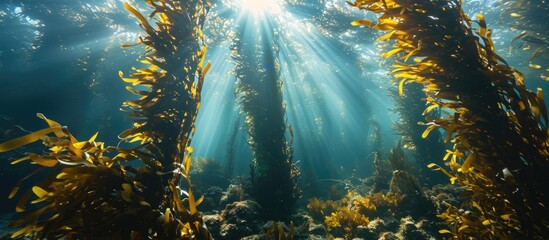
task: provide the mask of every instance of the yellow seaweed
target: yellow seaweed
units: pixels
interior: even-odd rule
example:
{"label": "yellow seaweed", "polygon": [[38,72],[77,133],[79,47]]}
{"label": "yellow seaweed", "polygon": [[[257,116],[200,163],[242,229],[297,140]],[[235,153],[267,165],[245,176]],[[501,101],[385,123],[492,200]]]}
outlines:
{"label": "yellow seaweed", "polygon": [[0,152],[6,152],[20,147],[34,142],[39,140],[44,136],[48,134],[53,132],[57,132],[61,131],[62,127],[58,126],[54,126],[56,127],[51,127],[40,130],[37,131],[26,135],[0,144]]}
{"label": "yellow seaweed", "polygon": [[[349,4],[363,10],[378,13],[379,25],[373,26],[374,29],[388,31],[380,40],[395,40],[392,48],[381,56],[388,57],[396,55],[396,59],[405,61],[395,64],[391,72],[397,79],[399,93],[410,76],[416,75],[415,82],[422,84],[427,97],[428,106],[424,114],[439,106],[449,112],[448,117],[443,116],[425,119],[427,127],[421,137],[427,137],[436,127],[446,131],[445,142],[453,142],[453,151],[448,151],[443,160],[448,161],[449,170],[434,163],[427,166],[446,174],[452,183],[457,182],[465,191],[468,196],[474,196],[475,200],[469,200],[459,207],[470,210],[473,214],[465,215],[456,207],[448,204],[447,211],[439,215],[453,230],[443,231],[461,239],[518,239],[535,238],[549,234],[545,227],[549,211],[536,203],[548,201],[540,187],[549,184],[546,177],[549,160],[549,152],[546,105],[541,94],[526,89],[522,75],[497,54],[484,15],[477,14],[475,22],[464,13],[460,1],[441,2],[437,1],[415,1],[411,3],[401,1],[357,0]],[[515,38],[511,42],[534,36],[526,31]],[[517,216],[509,220],[499,216]],[[415,56],[413,63],[407,61],[410,56]],[[542,67],[530,62],[531,67],[538,68]],[[500,181],[502,173],[506,176],[504,182]],[[510,14],[517,18],[521,14]],[[447,54],[448,50],[452,50],[452,55]]]}
{"label": "yellow seaweed", "polygon": [[154,30],[152,27],[140,12],[138,11],[129,4],[126,2],[123,3],[124,8],[133,14],[141,23],[145,28],[148,31],[154,32]]}
{"label": "yellow seaweed", "polygon": [[[24,180],[46,168],[52,169],[51,176],[25,192],[16,205],[16,212],[23,212],[28,204],[40,202],[42,207],[13,222],[10,227],[20,228],[11,237],[25,236],[40,239],[84,239],[93,236],[98,239],[147,238],[170,239],[211,239],[209,232],[205,227],[197,206],[203,201],[203,197],[195,199],[188,174],[191,167],[190,157],[183,163],[182,155],[188,156],[193,151],[190,144],[197,112],[200,106],[200,94],[205,74],[211,68],[209,63],[202,69],[206,53],[205,40],[201,28],[210,5],[200,0],[192,2],[165,0],[147,1],[154,10],[150,17],[159,16],[155,30],[142,14],[125,2],[124,7],[137,18],[147,33],[147,37],[141,37],[137,44],[146,44],[145,62],[149,66],[141,69],[134,68],[128,79],[119,71],[119,76],[123,81],[142,86],[149,90],[139,91],[132,88],[127,89],[140,96],[138,100],[127,101],[123,105],[131,108],[130,116],[135,117],[133,127],[119,134],[126,142],[139,141],[141,145],[128,149],[116,147],[106,147],[103,142],[96,142],[98,132],[85,141],[78,141],[65,127],[41,114],[37,114],[49,127],[10,141],[0,144],[0,152],[8,151],[39,140],[47,147],[42,153],[30,153],[12,162],[12,165],[28,160],[40,167],[17,183],[10,194],[10,198],[15,196]],[[167,72],[166,66],[181,66],[181,61],[169,62],[173,55],[186,58],[185,67],[190,70],[185,74]],[[179,185],[182,177],[188,188],[183,200],[174,184]],[[129,219],[141,218],[151,226],[145,227],[139,224],[127,224]],[[135,169],[123,165],[128,161],[140,161],[140,165],[146,166]],[[160,225],[156,226],[156,219],[163,213],[167,213]],[[184,166],[184,171],[179,172],[165,167]],[[181,16],[189,21],[172,21]],[[183,107],[184,111],[168,112]],[[91,227],[86,223],[101,223]],[[152,124],[152,117],[159,125]],[[189,52],[198,52],[198,54],[185,54]],[[30,200],[35,194],[38,199]],[[188,89],[193,86],[192,95]],[[187,31],[190,25],[193,31]],[[183,204],[190,204],[188,209]],[[109,157],[111,153],[116,157]]]}

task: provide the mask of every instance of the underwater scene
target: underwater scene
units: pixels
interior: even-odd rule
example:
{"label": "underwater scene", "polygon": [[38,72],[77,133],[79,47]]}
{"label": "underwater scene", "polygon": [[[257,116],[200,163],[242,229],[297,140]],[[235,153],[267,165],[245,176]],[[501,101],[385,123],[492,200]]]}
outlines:
{"label": "underwater scene", "polygon": [[407,239],[549,239],[549,117],[543,89],[549,89],[549,2],[543,0],[125,0],[1,0],[0,13],[0,239]]}

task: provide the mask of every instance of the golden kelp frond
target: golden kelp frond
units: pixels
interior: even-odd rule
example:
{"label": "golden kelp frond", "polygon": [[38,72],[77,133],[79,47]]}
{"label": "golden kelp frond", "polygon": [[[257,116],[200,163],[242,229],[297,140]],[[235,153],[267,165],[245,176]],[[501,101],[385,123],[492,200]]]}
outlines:
{"label": "golden kelp frond", "polygon": [[287,235],[283,225],[276,222],[272,222],[272,228],[268,229],[265,231],[265,235],[267,239],[280,240],[292,240],[294,236],[294,226],[293,222],[290,222],[290,226]]}
{"label": "golden kelp frond", "polygon": [[[51,128],[60,128],[53,137],[46,134],[42,130],[14,140],[20,142],[19,146],[31,143],[41,139],[48,150],[40,154],[29,153],[24,157],[13,162],[14,165],[28,159],[44,168],[52,168],[50,177],[28,190],[21,198],[17,204],[16,212],[24,212],[33,195],[37,197],[29,203],[39,205],[32,212],[13,222],[10,226],[20,228],[11,237],[28,236],[34,239],[55,238],[88,239],[92,236],[99,238],[123,236],[124,229],[118,227],[124,225],[130,228],[140,225],[136,228],[145,231],[146,223],[129,219],[152,214],[150,204],[135,193],[134,189],[139,189],[138,182],[132,180],[132,174],[116,163],[118,161],[106,155],[116,149],[105,148],[103,142],[95,142],[96,134],[86,141],[79,141],[69,133],[67,129],[39,114],[41,118],[45,119]],[[9,196],[14,197],[22,182],[19,182]],[[130,224],[131,220],[138,222]]]}
{"label": "golden kelp frond", "polygon": [[135,149],[131,152],[142,156],[148,154],[156,158],[147,162],[154,162],[151,166],[158,171],[180,166],[183,161],[182,156],[190,142],[190,137],[200,104],[200,94],[205,75],[210,65],[203,66],[206,52],[205,40],[201,29],[210,4],[202,0],[192,1],[182,1],[164,0],[162,1],[147,1],[153,10],[150,18],[156,17],[156,27],[151,26],[146,18],[125,2],[124,7],[137,17],[147,35],[139,41],[146,46],[147,52],[142,61],[147,67],[135,70],[128,78],[123,77],[123,72],[118,73],[124,81],[137,85],[145,87],[148,91],[137,91],[128,87],[129,91],[139,96],[139,99],[125,102],[124,105],[132,111],[129,115],[133,117],[134,126],[120,134],[121,138],[130,142],[139,142],[143,146]]}
{"label": "golden kelp frond", "polygon": [[330,216],[326,216],[324,223],[328,229],[329,232],[333,232],[337,234],[341,234],[350,239],[354,235],[353,231],[359,226],[367,226],[370,221],[368,217],[362,214],[347,207],[343,207],[334,212]]}
{"label": "golden kelp frond", "polygon": [[[194,121],[200,105],[200,93],[209,65],[204,66],[206,48],[201,30],[209,4],[201,0],[188,1],[155,0],[146,2],[154,9],[150,17],[158,16],[156,27],[151,26],[143,15],[125,2],[124,7],[137,17],[148,36],[138,42],[146,45],[145,68],[137,69],[126,79],[119,73],[123,81],[149,89],[141,92],[129,87],[129,91],[138,95],[139,99],[124,103],[131,111],[129,115],[133,118],[134,126],[120,134],[121,139],[131,142],[141,142],[138,146],[124,149],[104,146],[102,142],[96,142],[97,133],[87,141],[79,141],[57,122],[50,120],[39,114],[50,127],[1,144],[0,152],[11,150],[41,139],[49,150],[40,154],[30,153],[13,164],[28,160],[45,168],[53,168],[51,176],[25,193],[17,205],[17,212],[24,211],[27,204],[34,194],[36,198],[30,204],[40,203],[37,209],[13,223],[11,227],[21,227],[12,237],[24,236],[39,239],[212,239],[197,208],[204,198],[195,199],[189,176],[192,149],[189,145],[194,129]],[[123,164],[130,160],[143,162],[138,169]],[[188,186],[187,192],[180,189],[181,175]],[[20,187],[19,182],[9,196],[14,197]],[[114,157],[106,156],[111,152]]]}
{"label": "golden kelp frond", "polygon": [[311,199],[310,199],[308,205],[307,203],[307,207],[312,214],[312,216],[319,219],[323,219],[325,216],[329,215],[333,212],[339,208],[340,204],[337,202],[331,200],[323,201],[315,197]]}
{"label": "golden kelp frond", "polygon": [[[433,129],[441,128],[446,131],[445,141],[453,143],[454,147],[446,156],[450,169],[439,168],[455,182],[463,186],[471,198],[461,207],[477,216],[465,222],[457,218],[445,218],[451,226],[455,235],[462,238],[504,239],[509,238],[532,238],[549,235],[547,227],[549,212],[541,203],[548,203],[547,185],[549,181],[545,176],[549,170],[549,151],[547,133],[547,110],[541,94],[525,89],[522,74],[508,65],[494,50],[491,34],[482,15],[477,15],[475,22],[464,14],[460,2],[451,0],[419,1],[410,2],[398,0],[381,1],[375,0],[359,0],[349,4],[361,9],[381,14],[372,28],[389,32],[377,40],[394,42],[393,49],[382,55],[386,57],[395,56],[398,60],[391,71],[398,80],[400,94],[405,83],[415,82],[423,85],[428,105],[425,114],[437,107],[449,112],[448,116],[430,116],[425,119],[427,127],[422,135],[426,138]],[[469,226],[484,226],[486,231],[466,231]],[[514,221],[507,221],[507,216]]]}

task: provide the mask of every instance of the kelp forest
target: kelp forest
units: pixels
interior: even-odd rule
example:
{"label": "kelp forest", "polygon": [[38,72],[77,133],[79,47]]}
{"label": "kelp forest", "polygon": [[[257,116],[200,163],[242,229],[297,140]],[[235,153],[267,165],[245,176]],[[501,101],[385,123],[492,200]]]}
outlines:
{"label": "kelp forest", "polygon": [[0,212],[0,239],[490,239],[549,239],[549,118],[543,89],[549,88],[549,28],[546,23],[549,3],[538,0],[414,0],[184,0],[54,0],[48,1],[10,0],[0,2],[0,165],[1,197]]}

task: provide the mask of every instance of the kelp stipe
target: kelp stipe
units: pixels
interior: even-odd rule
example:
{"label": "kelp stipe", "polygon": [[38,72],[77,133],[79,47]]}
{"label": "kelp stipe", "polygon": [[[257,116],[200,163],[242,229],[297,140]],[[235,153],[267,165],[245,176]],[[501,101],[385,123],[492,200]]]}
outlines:
{"label": "kelp stipe", "polygon": [[[140,146],[129,149],[106,147],[100,142],[95,142],[96,135],[87,141],[79,142],[61,125],[40,115],[50,127],[0,145],[0,151],[7,151],[41,139],[50,150],[42,154],[31,154],[13,163],[29,160],[44,167],[54,168],[53,175],[24,194],[17,205],[17,211],[21,212],[34,193],[38,198],[31,203],[43,202],[40,208],[13,223],[11,227],[23,227],[12,236],[27,236],[36,239],[46,238],[53,239],[67,238],[74,239],[212,239],[196,207],[202,201],[193,197],[189,176],[192,149],[189,145],[194,128],[193,124],[200,105],[200,91],[209,65],[203,65],[206,49],[201,30],[210,3],[202,1],[163,1],[145,1],[154,10],[150,17],[155,16],[159,19],[154,29],[137,10],[125,2],[124,7],[137,17],[148,36],[139,40],[148,50],[143,61],[149,67],[135,70],[130,77],[122,80],[151,89],[147,91],[138,91],[128,88],[132,92],[139,95],[140,99],[126,102],[134,122],[134,127],[122,133],[120,137],[130,142],[140,141]],[[137,169],[123,164],[128,161],[140,161]],[[179,188],[181,176],[189,189],[185,192]],[[14,196],[19,188],[18,184],[9,196]],[[48,136],[52,132],[56,136]]]}
{"label": "kelp stipe", "polygon": [[[146,1],[154,10],[152,16],[158,16],[157,29],[151,27],[141,15],[128,4],[123,5],[138,18],[148,36],[140,39],[140,43],[144,44],[146,48],[146,54],[141,62],[149,66],[147,68],[135,69],[129,78],[124,78],[122,72],[119,73],[121,78],[135,86],[140,86],[151,90],[147,91],[139,91],[127,86],[128,91],[140,96],[138,100],[124,102],[124,106],[131,110],[129,114],[134,123],[133,127],[121,133],[119,137],[124,140],[131,142],[139,142],[140,146],[130,149],[121,149],[120,157],[126,159],[140,158],[155,172],[162,172],[175,171],[172,179],[163,178],[163,187],[168,187],[171,183],[178,187],[181,175],[187,176],[189,169],[185,169],[190,162],[190,156],[183,156],[186,152],[190,154],[192,150],[189,146],[192,133],[194,133],[194,123],[200,104],[200,95],[205,75],[209,69],[210,65],[203,65],[206,52],[205,40],[201,30],[209,4],[201,0],[193,1],[170,1]],[[191,19],[183,20],[188,14]]]}
{"label": "kelp stipe", "polygon": [[[139,146],[129,149],[120,149],[119,157],[126,159],[139,159],[146,164],[143,184],[151,183],[155,185],[145,189],[143,195],[163,200],[155,203],[159,205],[165,228],[170,230],[163,234],[163,238],[193,238],[206,239],[211,238],[196,208],[203,198],[195,200],[189,176],[191,161],[190,154],[194,151],[190,146],[191,137],[194,132],[194,122],[200,106],[201,92],[205,75],[209,71],[210,63],[204,65],[206,50],[205,40],[202,31],[203,25],[210,6],[209,2],[201,0],[185,1],[162,0],[158,1],[145,1],[154,10],[150,17],[157,17],[156,28],[152,27],[141,14],[125,2],[124,7],[136,17],[147,34],[146,38],[140,38],[140,42],[146,46],[146,53],[142,62],[149,67],[135,70],[128,79],[121,76],[124,81],[150,89],[149,91],[139,91],[127,86],[129,91],[141,97],[137,100],[128,101],[123,104],[132,110],[131,115],[134,126],[120,134],[120,138],[132,142],[140,142]],[[186,196],[185,201],[188,202],[188,207],[183,206],[180,196],[183,192]],[[188,190],[184,191],[180,189],[181,179],[186,183]],[[162,173],[173,172],[171,176]],[[156,185],[158,180],[161,186]]]}
{"label": "kelp stipe", "polygon": [[278,61],[278,42],[276,32],[271,29],[261,29],[262,36],[260,41],[256,41],[252,38],[243,36],[247,26],[243,24],[237,28],[237,38],[235,38],[231,47],[232,53],[231,57],[236,63],[235,73],[237,81],[235,87],[235,93],[241,106],[241,110],[248,130],[248,142],[253,154],[253,161],[251,167],[252,195],[263,208],[267,210],[265,214],[267,218],[282,219],[288,218],[293,210],[299,193],[297,186],[297,181],[299,177],[299,169],[292,163],[293,149],[290,143],[286,141],[285,133],[288,127],[285,121],[285,105],[282,94],[282,81],[280,77],[280,67]]}
{"label": "kelp stipe", "polygon": [[[395,105],[394,109],[399,114],[400,118],[394,125],[395,130],[401,135],[402,143],[403,147],[413,151],[416,160],[420,165],[425,166],[430,163],[441,163],[444,155],[446,147],[441,138],[441,134],[437,131],[432,132],[425,138],[421,137],[424,131],[424,126],[417,124],[425,120],[423,113],[425,107],[425,103],[422,99],[426,98],[425,94],[422,90],[422,85],[414,83],[403,86],[401,95],[396,89],[391,89],[390,96],[394,99]],[[445,176],[429,169],[423,168],[418,168],[419,176],[421,181],[431,185],[448,182]],[[437,111],[432,111],[426,114],[432,118],[437,117],[440,113]]]}
{"label": "kelp stipe", "polygon": [[392,175],[392,166],[391,166],[389,161],[384,160],[380,159],[380,152],[376,151],[373,156],[374,171],[373,176],[374,180],[373,181],[372,191],[375,192],[379,192],[386,189],[389,189],[389,183],[391,179]]}
{"label": "kelp stipe", "polygon": [[379,38],[380,41],[396,40],[392,50],[381,55],[385,57],[396,55],[401,61],[394,64],[392,72],[399,81],[399,91],[406,83],[413,82],[424,84],[428,105],[425,114],[438,106],[449,112],[449,116],[426,119],[427,128],[423,134],[425,138],[435,127],[446,130],[445,142],[451,141],[454,145],[453,150],[448,150],[445,158],[451,169],[447,170],[434,164],[429,164],[449,176],[452,183],[456,182],[463,187],[468,198],[461,208],[450,206],[447,212],[440,215],[453,230],[441,230],[441,233],[450,233],[459,238],[504,239],[541,239],[549,237],[548,220],[549,213],[544,204],[548,203],[547,186],[549,180],[546,176],[549,169],[549,153],[547,128],[548,116],[541,89],[536,94],[525,88],[522,74],[511,67],[495,52],[491,39],[491,30],[487,29],[483,15],[477,15],[478,28],[473,31],[472,22],[462,11],[461,2],[444,0],[428,1],[394,1],[360,0],[350,4],[360,9],[382,14],[377,23],[367,20],[356,20],[353,25],[364,25],[389,32]]}
{"label": "kelp stipe", "polygon": [[373,152],[377,152],[382,150],[383,148],[383,140],[381,131],[381,127],[379,123],[375,118],[375,116],[372,116],[368,121],[369,127],[368,132],[367,147]]}

